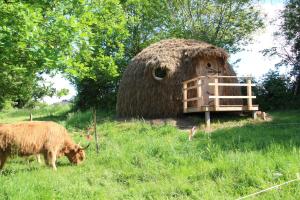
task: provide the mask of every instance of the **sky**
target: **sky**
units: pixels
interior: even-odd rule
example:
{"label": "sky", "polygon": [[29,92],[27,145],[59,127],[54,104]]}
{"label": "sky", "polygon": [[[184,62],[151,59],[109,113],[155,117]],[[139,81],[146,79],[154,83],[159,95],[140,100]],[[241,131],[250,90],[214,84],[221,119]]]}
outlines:
{"label": "sky", "polygon": [[[275,42],[273,37],[273,33],[278,29],[278,23],[281,22],[277,20],[275,24],[270,24],[269,21],[276,19],[280,13],[280,11],[284,8],[283,1],[268,0],[258,5],[261,9],[266,21],[267,21],[265,25],[265,29],[258,31],[253,34],[253,42],[245,48],[246,50],[230,56],[230,61],[233,62],[238,59],[242,59],[238,64],[238,68],[235,68],[235,70],[239,76],[248,75],[254,76],[258,80],[263,74],[267,73],[270,69],[274,69],[274,65],[280,61],[280,59],[275,57],[269,58],[263,56],[261,52],[262,50],[270,48],[274,46]],[[281,72],[284,73],[284,71]]]}
{"label": "sky", "polygon": [[[273,33],[279,28],[274,24],[267,23],[277,17],[280,12],[284,6],[284,0],[265,0],[258,4],[261,9],[265,17],[266,22],[267,21],[265,29],[258,31],[253,34],[253,43],[244,48],[245,50],[236,54],[230,56],[230,63],[240,59],[242,60],[236,65],[238,66],[235,70],[238,76],[250,75],[258,79],[260,78],[271,69],[274,69],[275,64],[279,62],[279,58],[273,57],[272,58],[264,57],[261,52],[262,50],[273,47],[275,42],[274,43]],[[63,97],[60,99],[56,97],[44,97],[43,101],[50,104],[73,98],[76,94],[76,91],[74,87],[69,81],[65,79],[60,75],[56,75],[54,78],[47,77],[47,80],[54,83],[54,87],[58,90],[65,88],[69,89],[70,92],[68,96]],[[284,71],[281,72],[284,73]]]}

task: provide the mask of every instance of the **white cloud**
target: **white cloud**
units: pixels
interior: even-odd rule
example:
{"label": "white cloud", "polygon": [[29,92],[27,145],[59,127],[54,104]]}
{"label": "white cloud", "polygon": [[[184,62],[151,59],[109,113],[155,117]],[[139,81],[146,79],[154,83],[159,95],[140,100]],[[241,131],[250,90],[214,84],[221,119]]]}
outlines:
{"label": "white cloud", "polygon": [[[261,52],[262,50],[270,48],[276,45],[276,41],[274,40],[273,33],[278,30],[278,25],[280,22],[278,17],[280,13],[284,7],[283,3],[276,2],[276,4],[272,3],[261,3],[257,5],[262,11],[265,17],[266,25],[266,29],[258,31],[253,35],[254,40],[253,43],[247,46],[245,51],[243,51],[231,56],[231,62],[241,58],[241,62],[238,63],[238,68],[235,69],[238,75],[242,76],[243,75],[251,75],[257,78],[261,77],[263,74],[267,73],[270,69],[274,69],[276,63],[278,63],[281,59],[274,57],[270,58],[268,57],[264,57]],[[273,21],[273,23],[269,22]]]}

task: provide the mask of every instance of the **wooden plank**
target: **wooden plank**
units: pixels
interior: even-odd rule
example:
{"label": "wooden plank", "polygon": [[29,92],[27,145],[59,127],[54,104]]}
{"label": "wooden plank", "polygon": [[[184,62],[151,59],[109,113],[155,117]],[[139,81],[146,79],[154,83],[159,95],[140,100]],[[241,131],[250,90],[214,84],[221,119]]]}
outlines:
{"label": "wooden plank", "polygon": [[187,91],[186,87],[187,89],[187,85],[185,82],[184,84],[183,88],[184,86],[183,91],[183,107],[185,111],[187,108]]}
{"label": "wooden plank", "polygon": [[187,80],[186,80],[181,83],[188,83],[194,81],[198,79],[211,78],[238,78],[249,79],[250,77],[250,79],[253,77],[249,76],[197,76],[197,77]]}
{"label": "wooden plank", "polygon": [[210,99],[216,99],[214,98],[223,99],[243,99],[256,98],[256,96],[249,96],[251,97],[247,96],[209,96]]}
{"label": "wooden plank", "polygon": [[198,85],[185,88],[184,90],[189,90],[199,88],[197,87],[202,86],[198,84]]}
{"label": "wooden plank", "polygon": [[[218,83],[219,86],[248,86],[248,84],[246,83]],[[216,84],[214,83],[209,83],[209,86],[213,86]],[[256,84],[251,84],[251,86],[256,86]]]}
{"label": "wooden plank", "polygon": [[203,98],[194,97],[196,98],[191,98],[184,100],[183,101],[183,102],[196,101],[200,99],[201,100]]}
{"label": "wooden plank", "polygon": [[219,106],[218,110],[215,110],[215,108],[211,106],[201,106],[200,108],[192,107],[187,108],[184,113],[188,113],[203,112],[207,111],[216,112],[220,111],[224,112],[237,111],[256,111],[258,110],[258,106],[254,106],[249,109],[247,105],[245,106],[231,106],[225,105],[227,106],[222,105],[224,106]]}
{"label": "wooden plank", "polygon": [[[218,78],[215,78],[214,81],[214,94],[215,96],[219,96],[219,89],[218,82]],[[218,110],[219,104],[219,98],[215,98],[214,101],[214,105],[216,110]]]}
{"label": "wooden plank", "polygon": [[247,79],[247,85],[248,83],[247,88],[247,97],[248,95],[247,103],[249,110],[252,106],[252,97],[251,99],[252,94],[251,79],[249,79],[251,78]]}
{"label": "wooden plank", "polygon": [[201,87],[203,86],[201,86],[202,80],[200,79],[198,80],[197,81],[197,86],[198,84],[197,89],[197,99],[198,97],[197,103],[197,107],[200,107],[202,103],[202,91]]}

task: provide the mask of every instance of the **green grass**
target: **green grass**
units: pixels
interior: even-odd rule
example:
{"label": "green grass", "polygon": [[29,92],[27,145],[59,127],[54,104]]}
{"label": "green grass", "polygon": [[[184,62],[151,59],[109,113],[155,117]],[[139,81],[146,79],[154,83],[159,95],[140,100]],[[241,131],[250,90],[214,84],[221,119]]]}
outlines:
{"label": "green grass", "polygon": [[[273,122],[256,122],[248,118],[231,118],[213,117],[213,126],[215,130],[209,134],[199,130],[192,142],[188,141],[187,131],[183,131],[169,125],[153,126],[142,121],[119,122],[112,119],[113,114],[98,113],[98,132],[100,136],[100,154],[96,155],[94,144],[87,152],[87,160],[80,166],[71,166],[66,159],[60,159],[56,173],[44,165],[40,166],[37,162],[28,163],[22,158],[10,159],[0,177],[0,199],[234,199],[289,180],[296,178],[296,173],[300,172],[300,124],[291,124],[300,122],[300,111],[296,111],[272,112]],[[41,120],[53,120],[63,124],[68,128],[77,142],[88,143],[78,132],[84,131],[91,123],[91,112],[85,112],[71,113],[69,105],[59,107],[49,107],[34,111],[34,116]],[[273,190],[260,195],[255,199],[297,199],[300,195],[300,181],[284,186],[278,190]],[[20,110],[0,114],[0,123],[18,121],[28,119],[28,111]]]}

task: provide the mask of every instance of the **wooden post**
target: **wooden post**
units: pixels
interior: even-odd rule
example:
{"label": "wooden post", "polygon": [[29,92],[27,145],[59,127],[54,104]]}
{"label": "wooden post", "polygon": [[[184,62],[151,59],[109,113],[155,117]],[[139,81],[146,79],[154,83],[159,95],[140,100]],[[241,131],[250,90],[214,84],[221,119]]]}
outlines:
{"label": "wooden post", "polygon": [[96,145],[96,151],[98,155],[99,152],[99,145],[98,141],[97,128],[97,123],[96,112],[96,108],[93,109],[93,114],[94,128],[94,133]]}
{"label": "wooden post", "polygon": [[257,118],[257,112],[256,111],[252,111],[252,117],[255,121]]}
{"label": "wooden post", "polygon": [[183,102],[184,112],[188,111],[187,110],[187,83],[184,83],[183,90]]}
{"label": "wooden post", "polygon": [[197,99],[198,97],[197,104],[197,108],[201,108],[202,104],[202,98],[201,100],[202,94],[202,89],[201,91],[202,84],[202,80],[200,79],[198,79],[196,83],[197,87]]}
{"label": "wooden post", "polygon": [[205,120],[206,128],[210,128],[210,111],[205,111]]}
{"label": "wooden post", "polygon": [[218,99],[219,93],[218,78],[215,78],[214,81],[215,85],[214,86],[214,96],[216,96],[215,100],[214,98],[215,110],[217,111],[219,107],[219,97]]}
{"label": "wooden post", "polygon": [[252,91],[251,80],[249,77],[247,80],[247,93],[248,99],[247,100],[248,110],[251,110],[252,106]]}

